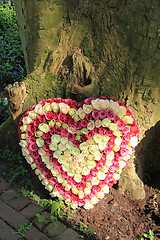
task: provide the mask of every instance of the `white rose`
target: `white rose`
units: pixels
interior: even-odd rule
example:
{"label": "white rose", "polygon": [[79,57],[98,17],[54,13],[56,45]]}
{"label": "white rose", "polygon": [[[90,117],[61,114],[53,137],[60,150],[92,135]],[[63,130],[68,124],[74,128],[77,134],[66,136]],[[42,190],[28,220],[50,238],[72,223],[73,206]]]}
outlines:
{"label": "white rose", "polygon": [[58,159],[61,155],[61,151],[60,150],[56,150],[53,155],[53,157]]}
{"label": "white rose", "polygon": [[45,143],[43,139],[42,138],[38,138],[37,140],[36,138],[36,143],[38,147],[43,147],[44,143]]}
{"label": "white rose", "polygon": [[100,180],[104,180],[106,178],[106,174],[102,171],[99,171],[97,174],[98,179]]}
{"label": "white rose", "polygon": [[38,127],[40,131],[44,132],[45,133],[49,132],[49,125],[46,123],[41,123]]}
{"label": "white rose", "polygon": [[44,106],[43,107],[43,111],[45,112],[53,110],[52,109],[50,103],[46,102]]}
{"label": "white rose", "polygon": [[132,116],[125,116],[121,119],[123,120],[125,124],[132,124],[133,123],[133,119]]}
{"label": "white rose", "polygon": [[114,152],[112,150],[106,157],[107,160],[113,160],[114,158]]}
{"label": "white rose", "polygon": [[58,147],[56,143],[54,144],[55,143],[51,143],[49,146],[50,150],[53,151],[57,150],[57,146]]}
{"label": "white rose", "polygon": [[33,170],[36,169],[36,163],[32,163],[31,166],[31,167]]}
{"label": "white rose", "polygon": [[112,100],[110,100],[109,107],[110,110],[113,110],[114,113],[117,113],[119,109],[119,105],[118,102],[116,102]]}
{"label": "white rose", "polygon": [[95,160],[97,161],[101,159],[102,155],[99,151],[96,151],[94,154]]}
{"label": "white rose", "polygon": [[101,103],[100,99],[96,99],[91,101],[93,108],[93,109],[100,110],[101,110]]}
{"label": "white rose", "polygon": [[47,168],[51,170],[53,168],[53,164],[51,162],[47,162],[46,165]]}
{"label": "white rose", "polygon": [[79,108],[76,112],[76,113],[79,117],[80,119],[84,119],[86,114],[84,110],[81,108]]}
{"label": "white rose", "polygon": [[132,137],[131,136],[130,143],[131,147],[136,147],[138,143],[138,140],[136,136]]}
{"label": "white rose", "polygon": [[113,147],[113,151],[116,152],[118,152],[120,150],[120,146],[118,146],[114,145]]}
{"label": "white rose", "polygon": [[100,200],[96,197],[94,197],[89,201],[92,202],[90,203],[94,205],[98,203],[99,201]]}
{"label": "white rose", "polygon": [[117,137],[121,137],[122,135],[122,131],[116,130],[118,131],[113,131],[113,135]]}
{"label": "white rose", "polygon": [[59,143],[61,144],[58,145],[58,149],[61,151],[65,151],[66,149],[66,144]]}
{"label": "white rose", "polygon": [[96,197],[99,199],[101,199],[105,196],[104,192],[101,191],[96,193]]}
{"label": "white rose", "polygon": [[81,189],[78,194],[79,198],[79,199],[83,199],[84,197],[84,193]]}
{"label": "white rose", "polygon": [[23,124],[20,128],[21,131],[23,132],[27,132],[28,130],[27,126],[29,126],[27,124]]}
{"label": "white rose", "polygon": [[101,191],[105,193],[106,194],[110,193],[109,192],[109,188],[106,184],[106,186],[101,188]]}
{"label": "white rose", "polygon": [[76,109],[72,108],[70,108],[68,113],[70,116],[74,116],[76,113]]}
{"label": "white rose", "polygon": [[104,118],[102,121],[102,125],[103,127],[107,127],[111,124],[111,120],[108,118]]}
{"label": "white rose", "polygon": [[88,129],[86,128],[84,128],[80,130],[81,134],[85,134],[85,136],[88,132]]}
{"label": "white rose", "polygon": [[93,203],[92,205],[90,201],[89,201],[85,203],[84,207],[87,211],[88,210],[94,207]]}
{"label": "white rose", "polygon": [[35,132],[35,136],[37,137],[41,137],[44,133],[41,131],[39,130]]}
{"label": "white rose", "polygon": [[121,142],[123,141],[121,137],[117,137],[114,142],[114,145],[119,146],[120,146]]}
{"label": "white rose", "polygon": [[41,104],[37,104],[35,107],[34,111],[39,114],[42,115],[44,114],[44,112],[43,108]]}
{"label": "white rose", "polygon": [[22,120],[23,124],[27,124],[27,125],[31,123],[32,121],[32,119],[29,115],[25,117],[24,116]]}
{"label": "white rose", "polygon": [[44,149],[43,148],[39,148],[38,151],[41,156],[44,155],[46,155],[46,153]]}
{"label": "white rose", "polygon": [[95,177],[93,177],[91,181],[92,185],[98,185],[100,181],[99,180],[97,176]]}
{"label": "white rose", "polygon": [[91,188],[86,187],[84,190],[84,194],[87,195],[89,195],[91,192]]}
{"label": "white rose", "polygon": [[118,129],[118,125],[114,123],[110,123],[108,127],[109,129],[113,131],[117,131]]}
{"label": "white rose", "polygon": [[29,115],[32,119],[36,119],[37,115],[38,114],[34,111],[30,111],[29,114]]}
{"label": "white rose", "polygon": [[53,176],[57,176],[59,174],[58,170],[57,170],[53,168],[52,167],[51,172]]}
{"label": "white rose", "polygon": [[74,180],[78,183],[80,183],[82,178],[82,175],[80,174],[75,174],[74,176]]}
{"label": "white rose", "polygon": [[59,103],[60,111],[61,112],[65,113],[66,114],[69,112],[70,108],[70,106],[64,103]]}
{"label": "white rose", "polygon": [[101,142],[103,141],[99,142],[98,146],[99,146],[100,151],[103,151],[106,147],[106,142]]}
{"label": "white rose", "polygon": [[55,134],[51,136],[51,142],[54,144],[59,143],[61,140],[61,136],[57,134]]}
{"label": "white rose", "polygon": [[42,161],[46,164],[49,163],[49,159],[50,157],[46,155],[42,155],[41,157]]}
{"label": "white rose", "polygon": [[60,108],[59,109],[59,104],[55,102],[54,101],[51,105],[52,108],[54,112],[58,112]]}
{"label": "white rose", "polygon": [[35,161],[34,160],[30,155],[26,155],[25,157],[27,162],[30,164],[31,164]]}
{"label": "white rose", "polygon": [[97,134],[93,136],[93,140],[97,143],[101,142],[102,140],[102,135],[98,134]]}
{"label": "white rose", "polygon": [[49,184],[45,186],[45,190],[46,188],[49,192],[53,191],[53,184],[52,186],[49,182]]}
{"label": "white rose", "polygon": [[107,98],[106,100],[102,99],[101,98],[100,103],[101,109],[107,109],[109,106],[109,100]]}
{"label": "white rose", "polygon": [[25,156],[30,155],[30,152],[28,148],[24,147],[22,147],[22,155]]}
{"label": "white rose", "polygon": [[70,149],[74,148],[74,147],[73,143],[68,141],[66,145],[66,148],[70,150]]}
{"label": "white rose", "polygon": [[19,145],[24,148],[25,148],[28,143],[26,140],[20,140],[20,141]]}
{"label": "white rose", "polygon": [[61,183],[64,181],[64,177],[63,179],[62,175],[58,174],[60,175],[57,175],[57,180],[60,184]]}
{"label": "white rose", "polygon": [[90,172],[90,168],[86,167],[84,167],[82,171],[82,175],[87,176]]}
{"label": "white rose", "polygon": [[84,104],[83,107],[84,112],[87,114],[91,113],[93,109],[92,105],[88,105]]}
{"label": "white rose", "polygon": [[119,106],[118,112],[115,114],[120,118],[121,118],[126,115],[126,108],[122,106]]}

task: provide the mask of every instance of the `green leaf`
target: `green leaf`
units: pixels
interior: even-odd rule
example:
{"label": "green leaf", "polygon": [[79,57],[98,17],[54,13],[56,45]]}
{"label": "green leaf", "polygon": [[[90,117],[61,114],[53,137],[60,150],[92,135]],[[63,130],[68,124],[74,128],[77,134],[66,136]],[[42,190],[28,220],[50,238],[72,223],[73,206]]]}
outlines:
{"label": "green leaf", "polygon": [[59,207],[59,203],[55,201],[54,201],[51,207],[51,214],[53,214]]}

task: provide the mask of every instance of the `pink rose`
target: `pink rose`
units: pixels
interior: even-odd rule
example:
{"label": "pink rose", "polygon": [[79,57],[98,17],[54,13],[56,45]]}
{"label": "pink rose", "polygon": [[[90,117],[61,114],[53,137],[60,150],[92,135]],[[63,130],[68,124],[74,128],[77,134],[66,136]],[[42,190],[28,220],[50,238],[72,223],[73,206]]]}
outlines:
{"label": "pink rose", "polygon": [[61,167],[61,165],[57,162],[54,163],[54,168],[59,171],[59,170]]}
{"label": "pink rose", "polygon": [[40,123],[38,119],[34,119],[33,121],[32,119],[32,124],[36,127],[37,127],[41,124]]}
{"label": "pink rose", "polygon": [[130,132],[130,128],[127,126],[125,126],[122,130],[123,133],[126,134]]}
{"label": "pink rose", "polygon": [[49,120],[53,119],[53,112],[52,111],[49,111],[45,112],[45,117],[48,121]]}
{"label": "pink rose", "polygon": [[77,130],[81,129],[81,123],[77,121],[78,122],[74,122],[74,126],[73,127]]}
{"label": "pink rose", "polygon": [[38,114],[37,115],[37,119],[38,119],[40,123],[45,123],[46,121],[46,120],[45,116]]}
{"label": "pink rose", "polygon": [[102,155],[102,159],[105,160],[106,160],[106,157],[107,155],[103,150]]}
{"label": "pink rose", "polygon": [[50,135],[54,135],[56,131],[56,128],[53,126],[49,126],[49,131]]}
{"label": "pink rose", "polygon": [[39,155],[38,151],[33,151],[35,152],[31,151],[30,152],[31,157],[35,160],[35,163],[38,158],[39,160]]}
{"label": "pink rose", "polygon": [[74,125],[74,120],[70,117],[72,116],[67,116],[66,119],[66,123],[71,127],[75,126]]}
{"label": "pink rose", "polygon": [[86,128],[88,124],[88,121],[85,119],[83,119],[80,124],[81,124],[82,129],[83,128]]}
{"label": "pink rose", "polygon": [[95,109],[92,111],[92,116],[94,119],[98,119],[99,117],[99,111]]}
{"label": "pink rose", "polygon": [[52,152],[49,148],[46,152],[47,157],[48,156],[52,156],[53,154],[53,150]]}
{"label": "pink rose", "polygon": [[107,110],[105,109],[103,109],[99,111],[99,116],[102,120],[103,119],[107,116]]}
{"label": "pink rose", "polygon": [[37,151],[38,149],[38,147],[36,143],[30,143],[28,147],[29,150],[33,152]]}
{"label": "pink rose", "polygon": [[125,148],[121,148],[120,150],[120,154],[123,156],[126,156],[129,150]]}
{"label": "pink rose", "polygon": [[88,133],[86,135],[87,139],[92,139],[94,135],[93,131],[88,131]]}
{"label": "pink rose", "polygon": [[[42,160],[40,156],[36,159],[35,160],[34,162],[37,164],[41,164],[42,162]],[[39,154],[38,153],[38,155],[39,155]]]}
{"label": "pink rose", "polygon": [[66,137],[68,132],[67,129],[62,129],[61,132],[61,137]]}
{"label": "pink rose", "polygon": [[121,148],[125,148],[128,144],[128,141],[124,140],[123,140],[120,145]]}
{"label": "pink rose", "polygon": [[66,118],[66,114],[65,114],[61,112],[60,112],[58,116],[58,119],[60,123],[65,123]]}
{"label": "pink rose", "polygon": [[54,102],[59,103],[63,101],[63,99],[61,98],[54,98]]}
{"label": "pink rose", "polygon": [[58,182],[56,178],[57,177],[53,177],[53,175],[49,180],[49,181],[52,185],[56,185]]}
{"label": "pink rose", "polygon": [[131,126],[130,130],[131,132],[136,134],[137,135],[139,131],[139,130],[137,125],[133,125],[135,126]]}
{"label": "pink rose", "polygon": [[122,119],[121,121],[121,119],[117,117],[116,119],[115,117],[114,124],[115,122],[118,126],[118,129],[121,130],[125,127],[125,123],[124,123]]}
{"label": "pink rose", "polygon": [[106,147],[104,150],[104,152],[107,156],[112,150],[112,148],[111,147]]}
{"label": "pink rose", "polygon": [[43,162],[41,163],[36,165],[37,167],[37,169],[42,170],[46,169],[45,168],[45,164]]}
{"label": "pink rose", "polygon": [[85,118],[88,122],[89,121],[92,119],[92,115],[90,114],[86,114]]}
{"label": "pink rose", "polygon": [[48,144],[45,143],[43,146],[43,148],[46,152],[47,151],[50,149]]}
{"label": "pink rose", "polygon": [[105,135],[106,129],[103,127],[102,126],[99,130],[99,134],[104,135]]}
{"label": "pink rose", "polygon": [[46,167],[45,170],[42,171],[42,173],[45,177],[48,181],[52,176],[52,174]]}
{"label": "pink rose", "polygon": [[83,199],[83,200],[85,203],[91,200],[92,199],[88,196],[85,196]]}
{"label": "pink rose", "polygon": [[93,177],[91,173],[89,174],[86,176],[85,175],[86,182],[89,181],[91,181]]}
{"label": "pink rose", "polygon": [[88,196],[90,197],[88,198],[92,198],[95,197],[96,193],[96,191],[95,193],[92,189],[91,192]]}
{"label": "pink rose", "polygon": [[44,133],[42,136],[43,139],[46,139],[50,137],[50,135],[47,131],[47,133]]}
{"label": "pink rose", "polygon": [[28,131],[27,133],[26,131],[26,136],[29,137],[30,137],[34,136],[34,132],[32,132]]}
{"label": "pink rose", "polygon": [[52,114],[53,118],[53,120],[57,121],[58,119],[58,113],[57,112],[53,112],[53,116]]}
{"label": "pink rose", "polygon": [[115,112],[114,114],[113,110],[109,110],[111,111],[107,111],[107,117],[112,121],[114,121],[116,117]]}
{"label": "pink rose", "polygon": [[62,177],[65,179],[67,179],[67,175],[68,177],[67,172],[63,171],[62,173]]}
{"label": "pink rose", "polygon": [[54,164],[57,162],[57,159],[53,157],[51,157],[49,161]]}
{"label": "pink rose", "polygon": [[83,206],[85,203],[83,199],[79,199],[78,201],[78,205],[81,206]]}
{"label": "pink rose", "polygon": [[71,197],[71,201],[75,204],[77,204],[79,199],[78,196],[72,193]]}
{"label": "pink rose", "polygon": [[118,182],[116,181],[112,181],[108,183],[108,186],[111,187]]}
{"label": "pink rose", "polygon": [[99,128],[95,127],[93,130],[93,133],[96,134],[94,135],[99,134]]}
{"label": "pink rose", "polygon": [[98,169],[94,168],[92,169],[91,169],[90,173],[94,178],[98,172]]}
{"label": "pink rose", "polygon": [[74,142],[76,137],[74,134],[68,132],[67,135],[68,140],[72,142]]}
{"label": "pink rose", "polygon": [[87,105],[91,105],[91,101],[95,99],[96,98],[91,97],[86,99],[85,98],[84,103]]}
{"label": "pink rose", "polygon": [[69,103],[70,108],[76,108],[77,102],[74,100],[72,100],[70,104]]}
{"label": "pink rose", "polygon": [[84,183],[79,183],[78,188],[78,189],[83,191],[85,188],[85,184]]}
{"label": "pink rose", "polygon": [[96,169],[99,170],[103,167],[103,164],[99,162],[96,162]]}
{"label": "pink rose", "polygon": [[128,134],[124,134],[123,137],[124,140],[129,141],[131,138],[131,133],[126,133]]}
{"label": "pink rose", "polygon": [[85,142],[87,139],[86,135],[82,135],[81,138],[81,142]]}
{"label": "pink rose", "polygon": [[80,141],[76,141],[78,140],[74,141],[73,143],[75,147],[79,147],[80,143]]}
{"label": "pink rose", "polygon": [[57,135],[58,133],[60,135],[62,130],[61,127],[56,127],[55,131]]}
{"label": "pink rose", "polygon": [[63,102],[68,105],[70,105],[72,101],[72,99],[64,99],[64,101]]}
{"label": "pink rose", "polygon": [[27,139],[28,143],[36,143],[36,138],[35,137],[31,137]]}
{"label": "pink rose", "polygon": [[115,152],[114,155],[115,157],[113,158],[117,161],[120,161],[122,158],[121,154],[119,152]]}
{"label": "pink rose", "polygon": [[92,191],[95,193],[99,192],[101,189],[101,187],[97,185],[93,185],[92,187]]}
{"label": "pink rose", "polygon": [[72,192],[70,191],[64,191],[64,198],[66,199],[70,199],[72,196]]}

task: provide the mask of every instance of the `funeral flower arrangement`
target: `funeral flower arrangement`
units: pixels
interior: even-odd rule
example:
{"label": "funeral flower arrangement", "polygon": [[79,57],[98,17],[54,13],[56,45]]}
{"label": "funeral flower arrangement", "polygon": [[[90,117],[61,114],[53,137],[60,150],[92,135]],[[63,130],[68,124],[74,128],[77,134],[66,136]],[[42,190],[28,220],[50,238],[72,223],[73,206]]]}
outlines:
{"label": "funeral flower arrangement", "polygon": [[57,197],[73,207],[82,206],[86,209],[93,208],[105,195],[109,193],[109,188],[119,180],[122,169],[125,168],[134,149],[137,144],[138,132],[138,127],[134,117],[133,112],[119,101],[113,98],[102,97],[98,98],[88,98],[78,104],[75,100],[58,98],[43,100],[26,111],[20,120],[19,125],[19,129],[20,145],[22,149],[22,153],[41,182],[50,193],[51,197]]}

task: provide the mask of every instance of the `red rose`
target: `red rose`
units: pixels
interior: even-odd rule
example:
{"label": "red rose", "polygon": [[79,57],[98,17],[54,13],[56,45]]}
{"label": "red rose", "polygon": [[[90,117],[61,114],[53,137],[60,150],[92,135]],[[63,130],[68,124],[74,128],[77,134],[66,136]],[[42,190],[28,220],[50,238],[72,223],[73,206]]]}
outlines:
{"label": "red rose", "polygon": [[88,138],[84,135],[82,135],[81,138],[81,142],[85,142],[87,139]]}
{"label": "red rose", "polygon": [[68,132],[67,135],[68,140],[72,142],[74,142],[76,137],[74,134]]}
{"label": "red rose", "polygon": [[49,111],[45,112],[45,117],[48,121],[49,120],[53,119],[53,112],[52,111]]}
{"label": "red rose", "polygon": [[68,105],[70,105],[72,101],[72,99],[64,99],[64,103]]}
{"label": "red rose", "polygon": [[95,127],[93,130],[93,133],[96,134],[94,135],[99,134],[99,128]]}
{"label": "red rose", "polygon": [[86,120],[89,121],[92,119],[92,115],[90,114],[86,114],[85,117]]}
{"label": "red rose", "polygon": [[65,122],[71,127],[75,126],[74,125],[74,120],[71,118],[67,118],[69,119]]}
{"label": "red rose", "polygon": [[32,158],[36,161],[39,157],[39,155],[38,151],[30,151],[30,154]]}
{"label": "red rose", "polygon": [[125,127],[125,123],[124,123],[122,119],[121,121],[121,119],[117,117],[116,119],[115,117],[114,124],[115,122],[118,126],[118,129],[121,130]]}
{"label": "red rose", "polygon": [[44,139],[50,138],[50,135],[48,131],[46,134],[45,132],[42,136],[43,140]]}
{"label": "red rose", "polygon": [[34,119],[33,121],[32,119],[32,124],[36,127],[37,127],[41,124],[40,123],[38,119]]}
{"label": "red rose", "polygon": [[74,100],[72,100],[70,104],[69,103],[70,108],[75,108],[77,104],[78,103]]}
{"label": "red rose", "polygon": [[72,202],[75,204],[77,204],[79,199],[78,200],[78,196],[72,193],[71,198]]}
{"label": "red rose", "polygon": [[63,99],[61,98],[54,98],[54,102],[59,103],[63,102]]}
{"label": "red rose", "polygon": [[49,126],[49,133],[52,135],[54,135],[56,131],[56,128],[53,126]]}
{"label": "red rose", "polygon": [[58,119],[58,113],[57,112],[53,112],[53,120],[57,121]]}
{"label": "red rose", "polygon": [[36,138],[34,137],[30,137],[27,139],[28,143],[36,143]]}
{"label": "red rose", "polygon": [[66,114],[65,114],[61,112],[60,112],[58,116],[58,119],[60,123],[65,123],[66,118]]}
{"label": "red rose", "polygon": [[37,115],[37,119],[38,119],[40,123],[45,123],[46,121],[46,120],[45,116],[38,114]]}
{"label": "red rose", "polygon": [[88,196],[85,196],[83,199],[83,200],[85,203],[91,200],[92,199]]}
{"label": "red rose", "polygon": [[82,190],[82,192],[85,188],[85,184],[81,183],[79,183],[78,188],[78,190]]}
{"label": "red rose", "polygon": [[87,139],[92,139],[94,135],[93,131],[88,131],[88,133],[86,135]]}
{"label": "red rose", "polygon": [[30,137],[34,136],[34,132],[32,132],[28,131],[27,133],[26,131],[26,136],[29,137]]}
{"label": "red rose", "polygon": [[99,170],[103,167],[103,164],[99,162],[96,162],[96,169]]}
{"label": "red rose", "polygon": [[62,129],[61,132],[61,137],[66,137],[68,132],[67,129]]}
{"label": "red rose", "polygon": [[126,156],[129,150],[125,148],[121,148],[120,150],[120,154],[123,156]]}
{"label": "red rose", "polygon": [[75,147],[79,147],[80,143],[80,141],[76,141],[78,140],[74,141],[73,143]]}
{"label": "red rose", "polygon": [[47,157],[48,156],[52,156],[53,154],[53,150],[52,152],[49,148],[46,152]]}
{"label": "red rose", "polygon": [[63,171],[62,173],[62,177],[66,179],[67,179],[68,174],[66,173],[68,172]]}
{"label": "red rose", "polygon": [[137,125],[133,125],[135,126],[131,126],[130,131],[133,133],[138,134],[139,130]]}
{"label": "red rose", "polygon": [[50,143],[51,145],[51,138],[50,137],[45,139],[45,143],[49,145]]}
{"label": "red rose", "polygon": [[83,119],[80,124],[81,124],[82,129],[83,128],[86,128],[88,124],[88,121],[85,119]]}
{"label": "red rose", "polygon": [[107,112],[107,117],[112,121],[114,121],[116,117],[115,112],[114,114],[113,110],[111,110]]}
{"label": "red rose", "polygon": [[28,145],[28,149],[33,152],[37,151],[38,149],[38,147],[36,143],[31,143]]}
{"label": "red rose", "polygon": [[59,134],[60,135],[62,130],[61,127],[56,127],[55,130],[56,134]]}
{"label": "red rose", "polygon": [[54,164],[57,162],[57,159],[53,157],[51,157],[49,161]]}
{"label": "red rose", "polygon": [[97,185],[93,185],[92,187],[92,191],[95,193],[99,192],[101,189],[101,187]]}
{"label": "red rose", "polygon": [[86,176],[85,177],[86,181],[91,181],[93,177],[91,173]]}
{"label": "red rose", "polygon": [[56,178],[57,177],[51,177],[49,180],[49,181],[52,185],[56,185],[58,182]]}
{"label": "red rose", "polygon": [[99,116],[102,120],[103,119],[107,116],[107,110],[105,109],[103,109],[99,111]]}
{"label": "red rose", "polygon": [[92,111],[92,116],[94,119],[98,119],[99,117],[99,111],[95,109],[95,110]]}
{"label": "red rose", "polygon": [[[34,162],[37,164],[41,164],[42,162],[42,160],[40,156],[37,157],[39,158],[36,158]],[[35,152],[34,151],[34,153],[35,153]]]}
{"label": "red rose", "polygon": [[86,99],[85,98],[84,103],[87,105],[91,105],[91,101],[95,99],[96,98],[91,97]]}
{"label": "red rose", "polygon": [[81,129],[81,123],[77,121],[78,122],[74,122],[74,126],[73,127],[77,130]]}
{"label": "red rose", "polygon": [[131,138],[131,133],[126,133],[128,134],[124,134],[123,137],[124,140],[129,141]]}
{"label": "red rose", "polygon": [[104,150],[104,152],[107,156],[112,150],[112,148],[111,147],[106,147]]}
{"label": "red rose", "polygon": [[83,199],[79,199],[78,201],[78,205],[81,206],[82,206],[86,203],[85,202]]}
{"label": "red rose", "polygon": [[94,169],[91,169],[90,173],[94,178],[98,172],[98,170],[96,168],[92,168]]}
{"label": "red rose", "polygon": [[64,194],[64,198],[66,199],[70,199],[72,195],[72,192],[70,191],[65,191]]}

